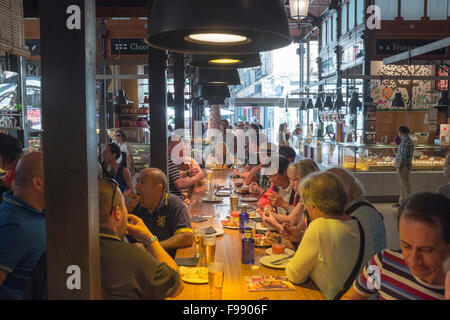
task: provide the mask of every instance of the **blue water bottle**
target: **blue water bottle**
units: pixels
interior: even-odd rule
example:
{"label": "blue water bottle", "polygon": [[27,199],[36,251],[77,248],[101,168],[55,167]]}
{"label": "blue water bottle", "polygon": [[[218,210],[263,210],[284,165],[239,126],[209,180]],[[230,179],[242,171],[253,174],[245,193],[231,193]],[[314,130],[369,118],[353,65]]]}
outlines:
{"label": "blue water bottle", "polygon": [[252,228],[248,227],[246,229],[245,227],[244,235],[242,239],[242,249],[241,253],[242,257],[242,264],[253,264],[254,262],[254,255],[255,243],[254,241]]}
{"label": "blue water bottle", "polygon": [[247,211],[248,210],[248,206],[245,204],[244,203],[241,207],[241,211],[239,215],[239,229],[240,233],[244,233],[245,223],[248,223],[249,221],[249,215]]}

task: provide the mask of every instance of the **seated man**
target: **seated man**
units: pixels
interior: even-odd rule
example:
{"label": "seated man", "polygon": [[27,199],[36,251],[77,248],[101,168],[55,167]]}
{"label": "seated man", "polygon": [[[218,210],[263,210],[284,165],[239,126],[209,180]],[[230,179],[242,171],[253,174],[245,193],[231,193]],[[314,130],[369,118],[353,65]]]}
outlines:
{"label": "seated man", "polygon": [[[450,181],[449,179],[449,183],[446,184],[439,187],[438,188],[436,191],[436,192],[444,195],[450,198]],[[450,179],[450,157],[450,153],[448,153],[444,165],[443,172],[444,176]]]}
{"label": "seated man", "polygon": [[176,135],[171,135],[168,139],[168,165],[169,187],[169,191],[181,198],[181,189],[187,188],[193,186],[196,182],[200,182],[204,175],[197,174],[191,177],[181,177],[179,165],[172,160],[172,158],[182,160],[182,159],[179,155],[173,156],[172,153],[177,145],[182,142],[181,137]]}
{"label": "seated man", "polygon": [[338,176],[345,188],[347,196],[347,200],[345,212],[346,214],[357,218],[361,223],[364,229],[368,233],[370,233],[373,238],[374,248],[375,252],[379,252],[386,249],[386,232],[383,217],[377,210],[377,209],[364,199],[364,190],[360,182],[346,169],[339,167],[329,168],[329,170],[326,170]]}
{"label": "seated man", "polygon": [[274,174],[269,176],[269,178],[272,183],[272,187],[267,190],[262,197],[258,200],[258,208],[263,209],[268,206],[270,210],[274,209],[280,214],[287,214],[291,212],[294,208],[296,204],[296,200],[299,200],[295,196],[296,192],[292,187],[290,183],[289,178],[287,174],[287,170],[289,165],[289,161],[283,156],[280,156],[273,160],[278,162],[278,172]]}
{"label": "seated man", "polygon": [[345,295],[343,299],[357,300],[366,299],[374,293],[379,293],[381,300],[444,300],[444,294],[445,272],[443,266],[443,261],[450,253],[450,217],[449,212],[450,200],[443,195],[425,192],[414,194],[408,197],[399,210],[398,220],[399,234],[401,249],[397,250],[386,249],[376,254],[366,265],[352,287]]}
{"label": "seated man", "polygon": [[33,152],[22,157],[17,164],[14,183],[15,191],[9,191],[3,194],[3,201],[0,207],[0,300],[12,299],[17,300],[23,298],[22,293],[30,278],[32,270],[45,250],[46,244],[46,225],[43,210],[45,206],[43,156],[41,152]]}
{"label": "seated man", "polygon": [[[177,296],[182,290],[182,282],[178,267],[173,260],[162,247],[158,241],[146,227],[142,220],[135,216],[128,215],[123,196],[116,183],[106,180],[100,180],[98,187],[99,193],[100,259],[102,293],[103,299],[160,299]],[[44,254],[40,260],[37,267],[34,271],[30,282],[25,294],[25,299],[48,300],[47,271],[46,255]],[[144,248],[147,252],[137,246],[124,242],[127,232],[140,242],[144,243]]]}
{"label": "seated man", "polygon": [[[153,234],[155,234],[161,242],[162,247],[174,258],[177,248],[188,247],[192,245],[193,241],[193,232],[189,216],[186,207],[179,197],[166,192],[167,184],[167,178],[161,170],[154,168],[142,170],[137,180],[136,191],[141,196],[140,200],[131,197],[127,198],[127,206],[128,210],[143,220],[145,224]],[[134,239],[129,239],[131,243]]]}

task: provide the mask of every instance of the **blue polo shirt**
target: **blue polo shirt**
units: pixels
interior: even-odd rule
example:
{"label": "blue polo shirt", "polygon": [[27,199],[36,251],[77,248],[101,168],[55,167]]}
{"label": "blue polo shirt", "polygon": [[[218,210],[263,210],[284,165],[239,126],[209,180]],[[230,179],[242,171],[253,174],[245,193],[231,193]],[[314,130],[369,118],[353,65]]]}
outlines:
{"label": "blue polo shirt", "polygon": [[13,195],[13,190],[3,194],[3,201],[0,206],[0,269],[8,272],[7,276],[0,288],[0,300],[17,299],[22,299],[22,293],[28,284],[31,274],[39,259],[46,249],[46,227],[44,213],[35,209]]}
{"label": "blue polo shirt", "polygon": [[[161,241],[163,241],[177,234],[185,232],[193,233],[190,218],[186,207],[179,197],[170,193],[164,193],[162,197],[159,205],[152,214],[148,213],[147,209],[138,206],[132,213],[142,219],[149,230]],[[174,258],[176,253],[176,249],[167,250],[168,254]],[[132,242],[133,242],[133,239],[128,239]]]}

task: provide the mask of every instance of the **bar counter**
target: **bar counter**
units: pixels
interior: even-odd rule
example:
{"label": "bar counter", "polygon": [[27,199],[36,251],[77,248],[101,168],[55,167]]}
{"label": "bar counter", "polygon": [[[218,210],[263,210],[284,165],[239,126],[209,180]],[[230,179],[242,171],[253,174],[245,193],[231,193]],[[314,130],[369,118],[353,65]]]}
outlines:
{"label": "bar counter", "polygon": [[[255,265],[259,266],[259,270],[252,270],[250,265],[245,265],[241,263],[241,235],[238,230],[229,229],[223,228],[225,235],[216,237],[216,262],[222,262],[224,265],[224,279],[222,295],[222,300],[258,300],[262,298],[267,298],[270,300],[323,300],[324,298],[322,294],[311,280],[301,285],[295,285],[295,291],[277,291],[249,292],[244,276],[280,276],[285,275],[284,269],[272,269],[261,265],[259,259],[265,255],[266,248],[255,248]],[[216,229],[222,229],[221,221],[230,213],[229,197],[223,197],[222,203],[202,202],[202,198],[206,196],[206,182],[203,185],[195,187],[192,193],[191,200],[189,207],[189,213],[191,218],[198,216],[214,216],[207,218],[208,221],[197,223],[192,222],[192,226],[194,230],[199,228],[211,226]],[[185,282],[183,292],[175,300],[208,300],[208,284],[190,284]],[[217,180],[231,182],[232,170],[213,171],[213,183]],[[194,246],[177,250],[176,258],[189,257],[194,257]],[[256,208],[256,202],[248,202],[250,208]]]}

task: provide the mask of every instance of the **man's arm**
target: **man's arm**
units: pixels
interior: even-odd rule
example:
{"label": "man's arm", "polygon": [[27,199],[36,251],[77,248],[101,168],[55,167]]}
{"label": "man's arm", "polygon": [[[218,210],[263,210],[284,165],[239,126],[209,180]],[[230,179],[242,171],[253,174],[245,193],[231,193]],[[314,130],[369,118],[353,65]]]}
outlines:
{"label": "man's arm", "polygon": [[359,292],[352,286],[341,298],[341,300],[366,300],[368,299],[370,295],[366,295]]}
{"label": "man's arm", "polygon": [[249,172],[246,178],[245,179],[245,184],[250,185],[252,182],[254,178],[254,177],[260,170],[260,169],[264,166],[260,164],[252,168]]}
{"label": "man's arm", "polygon": [[192,246],[192,245],[194,238],[193,233],[189,232],[180,232],[182,233],[178,233],[171,237],[165,240],[160,242],[162,247],[166,250],[179,248],[188,247]]}
{"label": "man's arm", "polygon": [[193,185],[198,181],[201,180],[198,176],[193,176],[195,177],[189,177],[176,179],[174,183],[177,188],[181,190],[182,189],[187,188]]}

